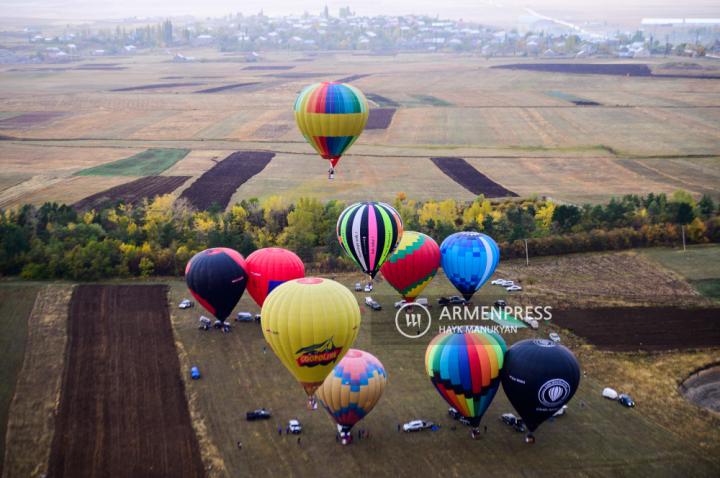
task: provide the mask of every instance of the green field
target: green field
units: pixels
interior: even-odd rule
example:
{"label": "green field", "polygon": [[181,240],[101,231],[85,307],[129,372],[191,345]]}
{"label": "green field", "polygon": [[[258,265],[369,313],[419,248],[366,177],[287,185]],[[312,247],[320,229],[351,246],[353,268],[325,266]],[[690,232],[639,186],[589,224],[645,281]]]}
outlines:
{"label": "green field", "polygon": [[2,472],[2,464],[5,451],[5,438],[9,409],[15,387],[16,380],[23,363],[27,332],[27,320],[33,306],[38,290],[38,286],[26,285],[8,285],[2,284],[0,288],[0,328],[2,332],[0,336],[0,385],[0,476]]}
{"label": "green field", "polygon": [[160,148],[152,148],[124,159],[79,171],[75,175],[86,176],[143,176],[158,175],[186,156],[191,151],[187,149]]}
{"label": "green field", "polygon": [[[424,350],[432,334],[417,340],[399,340],[394,328],[394,293],[385,282],[377,284],[371,295],[383,305],[383,310],[375,313],[362,306],[362,326],[354,347],[374,353],[383,363],[388,373],[388,384],[379,405],[356,427],[369,430],[371,437],[344,448],[335,442],[335,426],[323,409],[307,411],[303,391],[266,345],[259,324],[236,323],[231,334],[197,331],[198,308],[180,311],[173,305],[188,295],[183,282],[175,281],[170,283],[171,312],[184,368],[197,364],[203,373],[201,381],[186,381],[191,407],[203,422],[201,439],[214,445],[216,463],[224,462],[224,472],[218,469],[213,476],[265,475],[269,476],[290,475],[301,470],[306,475],[325,476],[341,472],[350,476],[376,475],[469,476],[606,476],[620,473],[627,476],[709,476],[717,472],[719,463],[689,443],[683,437],[651,420],[640,407],[631,411],[600,397],[605,378],[585,376],[566,416],[544,424],[536,434],[537,442],[533,447],[523,444],[523,435],[500,423],[499,414],[514,411],[501,389],[482,421],[488,431],[478,442],[471,439],[467,429],[448,418],[447,406],[432,386],[424,370]],[[432,421],[440,425],[440,431],[408,434],[397,431],[397,424],[418,418]],[[444,277],[437,277],[428,289],[431,302],[452,290]],[[259,407],[270,408],[274,418],[261,422],[246,422],[244,413]],[[304,426],[301,443],[283,432],[288,419],[298,418]],[[508,344],[523,338],[546,335],[550,330],[543,324],[539,331],[524,330],[505,335]],[[488,304],[502,295],[499,287],[484,287],[475,303]],[[338,277],[348,288],[363,278],[357,273]],[[245,295],[237,310],[259,311],[251,299]],[[368,293],[355,293],[360,303]],[[243,441],[243,450],[237,450],[236,441]]]}
{"label": "green field", "polygon": [[685,252],[681,249],[658,248],[643,250],[644,254],[668,268],[678,273],[684,277],[704,296],[720,300],[720,245],[716,244],[689,246]]}

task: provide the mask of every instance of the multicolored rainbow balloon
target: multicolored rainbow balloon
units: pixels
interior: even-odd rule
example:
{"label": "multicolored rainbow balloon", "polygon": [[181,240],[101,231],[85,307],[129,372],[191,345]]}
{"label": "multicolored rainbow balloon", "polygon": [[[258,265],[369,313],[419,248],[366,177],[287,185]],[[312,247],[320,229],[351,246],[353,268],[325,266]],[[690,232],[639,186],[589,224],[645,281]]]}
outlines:
{"label": "multicolored rainbow balloon", "polygon": [[294,105],[294,111],[295,119],[299,129],[305,138],[323,158],[329,160],[333,169],[343,154],[357,139],[364,130],[368,117],[368,104],[366,98],[360,90],[348,84],[332,82],[323,82],[308,86],[298,96]]}

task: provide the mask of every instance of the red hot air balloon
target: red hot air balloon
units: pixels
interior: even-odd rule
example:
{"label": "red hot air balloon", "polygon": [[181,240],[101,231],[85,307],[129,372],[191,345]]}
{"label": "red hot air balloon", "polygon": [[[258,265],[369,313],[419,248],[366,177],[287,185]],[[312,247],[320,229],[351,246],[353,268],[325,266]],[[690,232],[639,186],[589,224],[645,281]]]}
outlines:
{"label": "red hot air balloon", "polygon": [[233,249],[225,248],[212,248],[203,251],[193,256],[186,266],[185,275],[188,288],[197,301],[214,316],[223,321],[228,317],[244,292],[248,281],[246,264],[242,255]]}
{"label": "red hot air balloon", "polygon": [[385,261],[381,268],[381,272],[390,285],[408,302],[413,302],[435,275],[440,264],[440,250],[436,242],[430,237],[422,233],[411,231],[404,231],[400,242],[394,253]]}
{"label": "red hot air balloon", "polygon": [[248,256],[246,261],[249,278],[248,291],[257,304],[262,307],[267,296],[277,286],[289,280],[303,278],[305,274],[304,264],[296,254],[283,248],[272,247],[257,250]]}

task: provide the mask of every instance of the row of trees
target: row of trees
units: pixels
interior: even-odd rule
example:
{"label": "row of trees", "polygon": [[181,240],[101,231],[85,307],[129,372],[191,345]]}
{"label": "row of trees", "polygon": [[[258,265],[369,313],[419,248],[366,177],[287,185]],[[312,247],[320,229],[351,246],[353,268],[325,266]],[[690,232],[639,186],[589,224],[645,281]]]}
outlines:
{"label": "row of trees", "polygon": [[[195,253],[209,247],[224,246],[233,248],[246,255],[260,247],[281,246],[294,250],[311,268],[327,271],[352,270],[353,265],[340,249],[335,232],[336,219],[347,204],[336,201],[322,202],[304,197],[292,205],[280,196],[272,196],[262,201],[256,199],[244,200],[226,210],[195,211],[182,201],[167,195],[136,206],[120,204],[90,211],[78,211],[68,206],[48,203],[38,208],[28,205],[12,210],[0,211],[0,275],[20,275],[29,279],[64,278],[86,281],[114,277],[182,274],[186,263]],[[680,243],[683,225],[689,243],[720,242],[720,211],[708,195],[696,203],[690,194],[680,191],[669,197],[663,194],[643,196],[630,195],[599,205],[568,205],[535,198],[492,202],[482,196],[470,203],[451,200],[418,202],[399,193],[393,204],[404,219],[406,229],[424,232],[440,242],[449,235],[459,230],[480,230],[492,236],[500,245],[504,258],[524,256],[526,238],[531,255],[551,255],[585,251],[612,250],[657,245],[676,245]]]}

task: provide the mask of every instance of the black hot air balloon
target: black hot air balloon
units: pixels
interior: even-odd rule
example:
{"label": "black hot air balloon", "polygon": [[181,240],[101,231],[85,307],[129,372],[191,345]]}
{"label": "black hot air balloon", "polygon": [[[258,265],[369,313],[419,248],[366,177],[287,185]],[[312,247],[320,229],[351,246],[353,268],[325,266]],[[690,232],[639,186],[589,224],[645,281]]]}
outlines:
{"label": "black hot air balloon", "polygon": [[580,370],[578,361],[568,348],[545,339],[528,339],[516,343],[507,350],[501,374],[503,388],[509,400],[521,417],[529,430],[526,439],[528,443],[534,442],[533,433],[540,424],[550,417],[571,399],[577,389],[580,379]]}
{"label": "black hot air balloon", "polygon": [[203,251],[193,256],[186,266],[185,276],[187,285],[190,291],[199,303],[219,320],[224,322],[240,299],[245,290],[248,280],[245,261],[242,255],[233,249],[225,248],[212,248]]}

